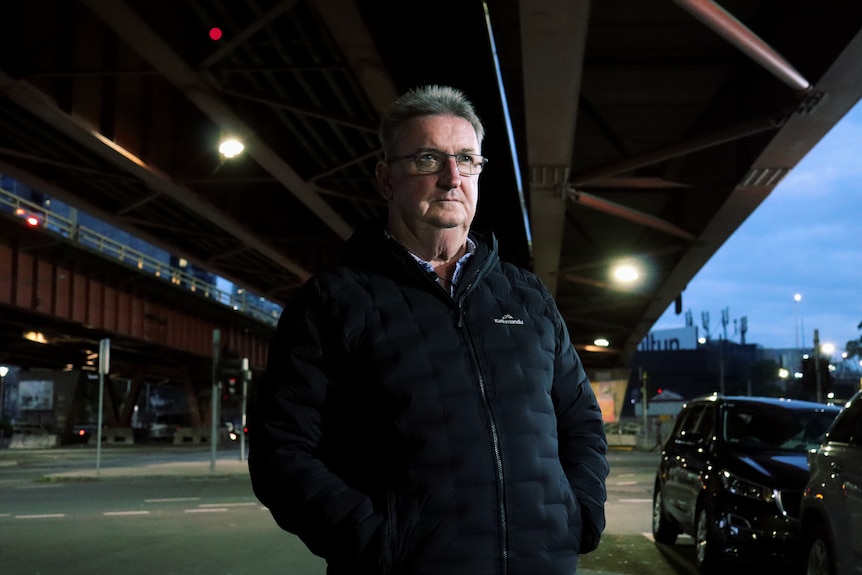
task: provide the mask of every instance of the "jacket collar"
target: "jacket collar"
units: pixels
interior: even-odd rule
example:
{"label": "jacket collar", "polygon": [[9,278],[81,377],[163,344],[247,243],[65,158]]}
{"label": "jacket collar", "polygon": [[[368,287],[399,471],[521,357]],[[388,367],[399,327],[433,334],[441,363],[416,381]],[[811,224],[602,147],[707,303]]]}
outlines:
{"label": "jacket collar", "polygon": [[[420,275],[425,273],[409,253],[393,239],[386,237],[384,220],[376,220],[357,229],[347,242],[342,257],[342,264],[353,269],[376,273],[384,275],[416,274]],[[498,259],[498,243],[493,233],[484,234],[471,230],[469,238],[476,244],[476,250],[471,258],[466,262],[462,277],[469,282],[479,271],[485,270]]]}

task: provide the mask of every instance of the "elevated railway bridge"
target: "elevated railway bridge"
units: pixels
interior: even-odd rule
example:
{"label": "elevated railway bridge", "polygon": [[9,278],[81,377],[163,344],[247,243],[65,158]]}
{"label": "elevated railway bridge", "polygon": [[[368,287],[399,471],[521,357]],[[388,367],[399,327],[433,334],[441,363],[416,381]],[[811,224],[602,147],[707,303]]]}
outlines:
{"label": "elevated railway bridge", "polygon": [[189,407],[189,426],[207,429],[211,423],[213,382],[224,392],[219,399],[235,410],[240,397],[229,393],[215,360],[226,357],[247,358],[252,378],[264,368],[268,336],[277,321],[278,308],[240,290],[220,289],[213,281],[120,241],[124,234],[103,233],[78,222],[77,218],[64,216],[0,188],[0,363],[10,368],[3,378],[1,418],[21,424],[39,424],[55,432],[62,441],[72,441],[73,424],[87,423],[88,403],[93,404],[92,388],[99,364],[100,341],[108,340],[110,349],[103,408],[105,426],[112,428],[132,428],[137,408],[147,403],[146,393],[154,385],[166,385],[181,389]]}

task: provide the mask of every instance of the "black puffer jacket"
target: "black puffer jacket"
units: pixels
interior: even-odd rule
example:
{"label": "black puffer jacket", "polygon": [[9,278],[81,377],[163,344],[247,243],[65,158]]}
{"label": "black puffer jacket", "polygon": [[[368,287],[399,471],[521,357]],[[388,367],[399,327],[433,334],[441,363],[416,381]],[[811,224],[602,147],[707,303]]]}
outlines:
{"label": "black puffer jacket", "polygon": [[474,237],[479,247],[467,264],[453,299],[401,247],[377,229],[356,234],[348,243],[344,266],[311,279],[281,317],[252,414],[249,467],[255,493],[282,528],[298,535],[311,551],[327,560],[329,574],[460,575],[570,575],[576,571],[579,554],[596,548],[604,525],[605,480],[608,472],[605,435],[599,406],[551,296],[534,275],[498,260],[496,242]]}

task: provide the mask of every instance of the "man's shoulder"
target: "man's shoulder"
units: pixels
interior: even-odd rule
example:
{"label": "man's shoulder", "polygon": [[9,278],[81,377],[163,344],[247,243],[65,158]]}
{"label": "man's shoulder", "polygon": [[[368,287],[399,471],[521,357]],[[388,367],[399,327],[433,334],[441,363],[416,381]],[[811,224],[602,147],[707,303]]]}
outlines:
{"label": "man's shoulder", "polygon": [[499,265],[500,272],[511,281],[516,281],[534,287],[539,287],[543,285],[539,277],[533,272],[525,268],[511,262],[500,260]]}
{"label": "man's shoulder", "polygon": [[337,265],[317,273],[310,278],[303,287],[318,290],[329,291],[343,289],[357,284],[361,275],[359,271],[348,265]]}

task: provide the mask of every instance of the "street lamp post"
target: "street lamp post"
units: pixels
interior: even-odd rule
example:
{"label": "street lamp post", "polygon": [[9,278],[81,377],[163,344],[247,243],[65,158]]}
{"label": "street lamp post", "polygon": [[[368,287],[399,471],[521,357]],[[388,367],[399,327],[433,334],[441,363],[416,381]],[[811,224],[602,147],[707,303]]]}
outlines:
{"label": "street lamp post", "polygon": [[795,313],[795,324],[796,346],[796,350],[800,349],[800,334],[799,311],[799,302],[801,301],[802,297],[800,293],[796,293],[794,296],[795,306],[794,305]]}
{"label": "street lamp post", "polygon": [[816,400],[819,404],[823,402],[823,384],[820,369],[820,356],[821,352],[820,348],[819,329],[814,329],[814,364],[815,370],[816,392]]}
{"label": "street lamp post", "polygon": [[3,418],[3,414],[5,403],[5,378],[8,373],[10,368],[5,365],[0,365],[0,420],[4,419]]}

